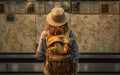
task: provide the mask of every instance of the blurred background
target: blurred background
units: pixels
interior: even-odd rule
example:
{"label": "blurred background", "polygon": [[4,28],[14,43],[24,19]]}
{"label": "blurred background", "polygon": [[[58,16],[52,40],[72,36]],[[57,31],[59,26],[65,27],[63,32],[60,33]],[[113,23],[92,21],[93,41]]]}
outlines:
{"label": "blurred background", "polygon": [[[19,57],[20,58],[30,58],[35,59],[34,55],[38,45],[40,35],[43,30],[48,26],[45,20],[46,15],[48,14],[53,7],[62,7],[64,8],[66,12],[70,14],[69,25],[70,29],[75,33],[79,47],[79,53],[81,53],[81,58],[119,58],[120,56],[119,54],[120,50],[120,1],[118,0],[0,0],[0,59],[3,59],[15,58],[16,60],[17,61]],[[14,74],[10,73],[9,75],[19,75],[20,74],[25,75],[29,74],[30,75],[40,75],[40,74],[36,72],[40,72],[42,74],[44,63],[42,62],[22,62],[24,63],[19,62],[2,62],[2,60],[1,60],[0,65],[0,75],[6,75],[7,72],[17,72]],[[120,72],[120,63],[103,63],[91,63],[87,62],[89,63],[79,63],[79,71],[77,72]],[[107,74],[94,74],[94,73],[91,75],[109,75]],[[23,72],[29,72],[26,74],[22,73]],[[89,75],[90,74],[83,74],[85,75]],[[111,75],[116,75],[114,74],[108,74]],[[99,55],[99,54],[103,54],[104,55]],[[18,74],[17,74],[18,71],[20,73]],[[120,74],[115,74],[118,75]]]}

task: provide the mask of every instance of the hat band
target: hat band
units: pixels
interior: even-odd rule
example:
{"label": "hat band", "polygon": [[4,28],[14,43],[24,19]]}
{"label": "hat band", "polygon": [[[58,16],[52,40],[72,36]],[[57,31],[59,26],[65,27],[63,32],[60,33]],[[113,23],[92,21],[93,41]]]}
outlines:
{"label": "hat band", "polygon": [[54,14],[51,15],[53,20],[56,22],[61,23],[65,21],[65,14],[61,15],[52,15]]}

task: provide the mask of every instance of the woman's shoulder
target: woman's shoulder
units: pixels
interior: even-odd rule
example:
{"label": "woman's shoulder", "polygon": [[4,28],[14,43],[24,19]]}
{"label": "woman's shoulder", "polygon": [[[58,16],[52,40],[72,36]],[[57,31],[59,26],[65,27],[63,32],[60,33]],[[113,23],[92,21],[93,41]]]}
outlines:
{"label": "woman's shoulder", "polygon": [[71,29],[70,32],[69,36],[73,38],[75,38],[75,35],[73,31]]}
{"label": "woman's shoulder", "polygon": [[46,35],[46,31],[44,29],[41,33],[41,35]]}
{"label": "woman's shoulder", "polygon": [[47,38],[47,35],[45,31],[45,30],[41,32],[41,37],[45,38],[46,36]]}

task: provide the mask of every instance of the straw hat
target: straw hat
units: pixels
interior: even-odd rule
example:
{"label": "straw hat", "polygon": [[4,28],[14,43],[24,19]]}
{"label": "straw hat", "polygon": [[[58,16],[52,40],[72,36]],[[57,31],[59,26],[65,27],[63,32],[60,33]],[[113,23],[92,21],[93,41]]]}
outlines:
{"label": "straw hat", "polygon": [[46,16],[46,20],[48,23],[49,24],[53,26],[61,26],[68,22],[69,18],[69,14],[65,12],[64,13],[64,9],[59,7],[56,7],[52,9],[50,13]]}

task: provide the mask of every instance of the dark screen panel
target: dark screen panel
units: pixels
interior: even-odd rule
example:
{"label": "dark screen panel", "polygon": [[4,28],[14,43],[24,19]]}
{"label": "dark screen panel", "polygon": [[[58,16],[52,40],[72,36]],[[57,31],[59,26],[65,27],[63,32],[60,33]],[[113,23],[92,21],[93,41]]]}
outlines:
{"label": "dark screen panel", "polygon": [[28,2],[26,6],[27,10],[27,13],[34,13],[35,11],[35,7],[34,3],[30,2]]}
{"label": "dark screen panel", "polygon": [[108,4],[102,4],[101,7],[101,13],[108,13]]}
{"label": "dark screen panel", "polygon": [[4,13],[5,10],[4,7],[5,9],[4,4],[0,4],[0,13]]}

